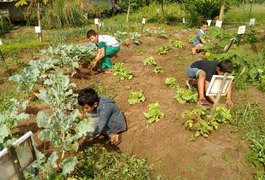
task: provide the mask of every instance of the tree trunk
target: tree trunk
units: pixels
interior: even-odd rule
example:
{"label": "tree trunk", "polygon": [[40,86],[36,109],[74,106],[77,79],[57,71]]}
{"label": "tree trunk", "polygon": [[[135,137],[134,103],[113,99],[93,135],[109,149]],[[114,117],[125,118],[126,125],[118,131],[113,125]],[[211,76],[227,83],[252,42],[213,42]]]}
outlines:
{"label": "tree trunk", "polygon": [[221,5],[220,11],[219,14],[219,20],[222,21],[223,19],[225,6],[225,5],[224,1]]}
{"label": "tree trunk", "polygon": [[164,13],[164,2],[165,1],[161,0],[161,9],[163,15]]}
{"label": "tree trunk", "polygon": [[129,0],[128,10],[127,10],[126,23],[127,23],[129,19],[130,9],[131,5],[131,1]]}

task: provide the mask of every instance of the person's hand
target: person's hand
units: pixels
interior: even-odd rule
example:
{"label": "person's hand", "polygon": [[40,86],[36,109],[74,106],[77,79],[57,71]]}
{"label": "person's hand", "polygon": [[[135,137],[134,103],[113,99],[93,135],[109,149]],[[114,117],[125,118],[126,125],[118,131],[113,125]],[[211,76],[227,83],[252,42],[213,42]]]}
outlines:
{"label": "person's hand", "polygon": [[95,68],[97,63],[95,62],[97,61],[92,61],[91,64],[93,68]]}
{"label": "person's hand", "polygon": [[229,107],[232,107],[234,103],[233,102],[231,99],[227,99],[226,101],[226,105]]}

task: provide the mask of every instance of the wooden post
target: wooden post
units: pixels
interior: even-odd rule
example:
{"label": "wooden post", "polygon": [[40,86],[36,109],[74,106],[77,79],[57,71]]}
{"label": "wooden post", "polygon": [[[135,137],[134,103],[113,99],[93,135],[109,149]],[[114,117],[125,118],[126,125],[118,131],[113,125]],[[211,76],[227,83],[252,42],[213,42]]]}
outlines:
{"label": "wooden post", "polygon": [[215,112],[217,106],[218,106],[220,98],[222,93],[228,77],[228,73],[225,73],[224,75],[224,79],[223,77],[222,81],[219,91],[217,95],[214,103],[212,108],[211,109],[211,115],[210,117],[212,118]]}
{"label": "wooden post", "polygon": [[38,32],[38,37],[40,42],[42,42],[42,32],[41,25],[40,12],[40,4],[38,1],[37,6],[37,13],[38,21],[38,25],[41,31],[40,32],[39,34]]}
{"label": "wooden post", "polygon": [[129,18],[130,10],[131,4],[131,0],[129,0],[128,10],[127,10],[126,23],[128,22]]}
{"label": "wooden post", "polygon": [[17,154],[15,150],[14,145],[13,147],[12,145],[8,147],[8,152],[12,162],[17,175],[19,180],[25,180],[25,178],[23,174],[23,173],[19,160],[17,156]]}

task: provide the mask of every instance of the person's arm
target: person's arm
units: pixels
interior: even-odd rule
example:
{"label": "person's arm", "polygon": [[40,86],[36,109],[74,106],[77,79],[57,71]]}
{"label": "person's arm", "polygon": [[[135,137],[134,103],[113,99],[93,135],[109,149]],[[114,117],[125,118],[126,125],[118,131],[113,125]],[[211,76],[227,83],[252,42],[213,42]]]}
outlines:
{"label": "person's arm", "polygon": [[93,68],[97,66],[100,60],[105,57],[105,48],[100,48],[102,49],[98,49],[98,51],[97,55],[95,59],[92,63],[92,66]]}
{"label": "person's arm", "polygon": [[[205,81],[205,92],[207,92],[210,82],[206,80]],[[213,102],[214,103],[216,98],[213,96],[208,96],[212,103]]]}
{"label": "person's arm", "polygon": [[207,40],[201,37],[200,39],[202,43],[203,44],[207,43]]}

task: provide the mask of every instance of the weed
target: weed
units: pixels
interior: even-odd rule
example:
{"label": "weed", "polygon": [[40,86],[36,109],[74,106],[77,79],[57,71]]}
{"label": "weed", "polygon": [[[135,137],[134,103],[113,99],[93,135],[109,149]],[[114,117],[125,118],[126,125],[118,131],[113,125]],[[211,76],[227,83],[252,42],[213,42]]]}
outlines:
{"label": "weed", "polygon": [[151,174],[152,170],[145,159],[140,159],[134,156],[127,154],[114,151],[107,150],[107,149],[98,145],[95,145],[86,149],[79,157],[78,163],[73,176],[78,179],[119,179],[140,179],[151,180]]}
{"label": "weed", "polygon": [[153,71],[154,73],[159,74],[164,72],[163,67],[157,67],[159,66],[155,67],[155,69]]}
{"label": "weed", "polygon": [[143,55],[145,53],[145,49],[143,47],[139,47],[137,50],[137,52],[139,55]]}
{"label": "weed", "polygon": [[164,44],[160,46],[158,50],[158,52],[160,55],[164,55],[165,54],[172,49],[172,46],[169,44]]}

